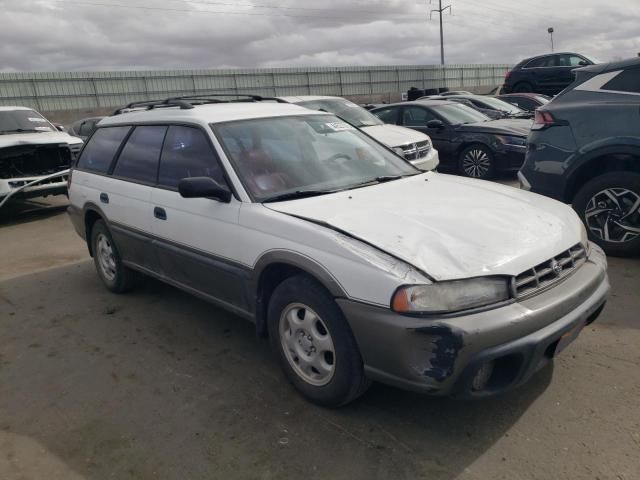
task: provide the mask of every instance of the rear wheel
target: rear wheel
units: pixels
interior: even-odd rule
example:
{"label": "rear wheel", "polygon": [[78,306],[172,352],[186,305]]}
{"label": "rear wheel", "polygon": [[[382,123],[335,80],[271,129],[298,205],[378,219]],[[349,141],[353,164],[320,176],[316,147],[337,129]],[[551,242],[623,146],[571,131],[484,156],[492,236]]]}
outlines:
{"label": "rear wheel", "polygon": [[640,174],[628,172],[613,172],[598,177],[585,184],[576,195],[573,201],[573,206],[582,219],[586,226],[590,239],[601,246],[607,254],[614,256],[628,256],[640,253]]}
{"label": "rear wheel", "polygon": [[520,82],[513,89],[514,93],[532,93],[534,89],[533,90],[533,86],[530,83],[526,82]]}
{"label": "rear wheel", "polygon": [[97,220],[91,231],[91,242],[94,261],[98,274],[107,288],[115,293],[123,293],[129,290],[133,287],[137,273],[124,265],[121,258],[112,236],[106,225],[102,220]]}
{"label": "rear wheel", "polygon": [[493,177],[495,173],[495,169],[493,153],[487,146],[480,144],[474,144],[464,149],[461,153],[459,159],[459,174],[469,177],[480,179],[489,179]]}
{"label": "rear wheel", "polygon": [[355,339],[340,309],[328,292],[312,278],[306,275],[297,275],[286,280],[275,289],[269,303],[268,314],[268,325],[270,342],[288,379],[298,391],[310,400],[320,405],[336,407],[347,404],[362,394],[368,387],[371,382],[364,376],[363,363]]}

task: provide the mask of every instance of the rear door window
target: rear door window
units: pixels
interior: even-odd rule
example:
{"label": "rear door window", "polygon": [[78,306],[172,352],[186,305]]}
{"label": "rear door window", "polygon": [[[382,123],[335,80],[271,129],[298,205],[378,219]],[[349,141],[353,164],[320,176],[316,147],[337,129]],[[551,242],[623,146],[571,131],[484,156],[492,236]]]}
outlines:
{"label": "rear door window", "polygon": [[130,130],[131,126],[121,126],[119,127],[107,127],[97,130],[83,150],[78,162],[77,167],[81,169],[99,173],[107,173],[111,165],[113,160],[119,149],[122,142]]}
{"label": "rear door window", "polygon": [[97,122],[94,120],[88,120],[83,122],[80,126],[79,131],[79,135],[89,137],[94,130],[95,130],[95,126]]}
{"label": "rear door window", "polygon": [[137,126],[133,132],[129,137],[120,155],[113,173],[114,176],[137,182],[155,184],[158,170],[158,164],[163,142],[167,128],[166,126]]}
{"label": "rear door window", "polygon": [[390,124],[398,124],[398,109],[394,108],[387,108],[375,112],[375,116],[376,116],[385,123]]}
{"label": "rear door window", "polygon": [[171,188],[177,188],[181,179],[193,177],[208,177],[212,178],[222,185],[226,184],[223,171],[221,167],[216,154],[203,131],[198,128],[182,126],[171,126],[167,133],[162,152],[160,163],[158,185]]}
{"label": "rear door window", "polygon": [[417,107],[404,107],[403,112],[403,125],[408,126],[425,127],[428,121],[436,119],[436,117],[427,110],[423,108]]}

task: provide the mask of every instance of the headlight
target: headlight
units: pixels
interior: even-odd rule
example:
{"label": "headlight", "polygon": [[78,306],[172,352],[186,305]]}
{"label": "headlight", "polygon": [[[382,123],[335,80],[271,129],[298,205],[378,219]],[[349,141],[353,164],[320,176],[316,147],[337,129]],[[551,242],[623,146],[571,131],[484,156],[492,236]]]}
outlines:
{"label": "headlight", "polygon": [[510,298],[508,278],[500,277],[482,277],[473,279],[439,282],[427,285],[406,286],[399,288],[393,296],[391,304],[394,311],[402,313],[449,313],[488,305],[504,301]]}
{"label": "headlight", "polygon": [[506,136],[498,135],[497,138],[499,142],[503,145],[507,145],[521,147],[526,147],[527,139],[524,137]]}
{"label": "headlight", "polygon": [[395,153],[399,155],[400,157],[405,158],[404,151],[401,147],[396,147],[392,149],[396,152]]}

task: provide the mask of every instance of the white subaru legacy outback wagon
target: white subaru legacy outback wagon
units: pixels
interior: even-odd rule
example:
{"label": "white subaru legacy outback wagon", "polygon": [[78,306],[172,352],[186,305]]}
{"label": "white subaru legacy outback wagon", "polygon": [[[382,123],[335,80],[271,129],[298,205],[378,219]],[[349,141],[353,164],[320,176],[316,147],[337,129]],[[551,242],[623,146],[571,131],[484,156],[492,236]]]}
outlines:
{"label": "white subaru legacy outback wagon", "polygon": [[371,380],[434,395],[489,396],[520,385],[563,350],[602,311],[609,289],[605,257],[600,248],[588,242],[584,227],[571,208],[548,198],[491,183],[417,170],[410,163],[354,127],[329,114],[249,96],[246,101],[221,102],[219,98],[185,97],[134,104],[101,121],[79,157],[70,179],[70,215],[78,233],[85,238],[102,282],[113,292],[125,292],[142,272],[210,301],[254,322],[260,335],[267,334],[288,379],[307,399],[332,407],[348,403],[364,392]]}

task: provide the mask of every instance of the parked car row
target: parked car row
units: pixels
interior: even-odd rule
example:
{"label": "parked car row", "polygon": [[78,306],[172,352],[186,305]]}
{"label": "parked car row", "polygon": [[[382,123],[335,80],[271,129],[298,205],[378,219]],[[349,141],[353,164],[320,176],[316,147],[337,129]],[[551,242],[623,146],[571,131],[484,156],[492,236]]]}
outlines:
{"label": "parked car row", "polygon": [[[85,239],[100,279],[111,292],[129,291],[141,274],[154,277],[216,304],[255,323],[257,334],[267,336],[286,377],[303,396],[321,405],[341,406],[363,394],[373,380],[432,395],[484,397],[516,388],[565,349],[602,312],[609,290],[606,259],[601,249],[588,241],[585,228],[572,208],[551,199],[506,186],[419,170],[402,156],[335,114],[275,100],[252,96],[240,101],[221,102],[218,95],[176,98],[131,104],[100,122],[71,171],[69,215],[78,234]],[[526,131],[508,125],[525,120],[491,120],[465,105],[444,101],[420,101],[384,107],[404,125],[440,132],[453,149],[465,135],[492,144],[508,164],[511,150],[521,156]],[[482,165],[482,156],[470,149],[471,164]]]}
{"label": "parked car row", "polygon": [[517,119],[508,119],[494,120],[466,105],[454,101],[428,99],[388,105],[372,110],[372,113],[385,122],[414,129],[429,135],[439,153],[441,170],[456,172],[465,176],[482,179],[489,179],[499,172],[517,172],[523,164],[526,150],[526,140],[532,124],[531,120]]}

